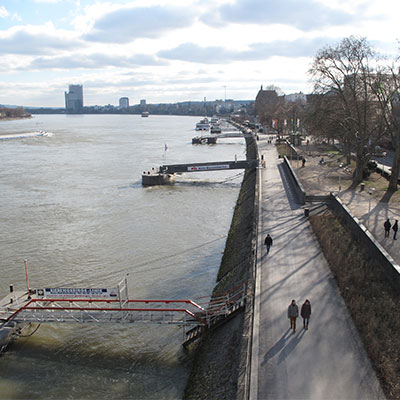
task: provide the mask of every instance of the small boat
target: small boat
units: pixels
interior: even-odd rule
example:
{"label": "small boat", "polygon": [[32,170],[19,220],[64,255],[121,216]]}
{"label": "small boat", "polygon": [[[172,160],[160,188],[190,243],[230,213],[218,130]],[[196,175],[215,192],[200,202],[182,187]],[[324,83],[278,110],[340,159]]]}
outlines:
{"label": "small boat", "polygon": [[141,116],[144,117],[149,117],[149,112],[145,111],[141,113]]}
{"label": "small boat", "polygon": [[211,125],[210,132],[211,133],[218,134],[222,132],[222,131],[219,125]]}
{"label": "small boat", "polygon": [[204,117],[200,122],[196,123],[196,130],[201,130],[208,131],[210,128],[210,123],[207,117]]}

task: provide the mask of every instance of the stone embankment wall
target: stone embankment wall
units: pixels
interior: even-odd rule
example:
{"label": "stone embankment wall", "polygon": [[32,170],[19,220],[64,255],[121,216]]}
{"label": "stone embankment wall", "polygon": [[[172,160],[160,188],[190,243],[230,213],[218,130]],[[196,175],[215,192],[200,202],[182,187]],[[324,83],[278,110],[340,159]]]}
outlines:
{"label": "stone embankment wall", "polygon": [[[215,329],[208,332],[202,337],[195,350],[193,365],[184,395],[184,399],[202,399],[209,400],[216,399],[221,400],[244,399],[248,389],[248,359],[251,337],[250,331],[252,324],[252,310],[254,291],[253,277],[255,261],[258,212],[257,193],[257,169],[245,170],[245,172],[228,236],[217,279],[217,284],[213,292],[213,297],[228,291],[244,281],[248,281],[248,288],[246,310],[241,312],[224,324]],[[257,146],[254,138],[246,138],[247,159],[257,159]]]}

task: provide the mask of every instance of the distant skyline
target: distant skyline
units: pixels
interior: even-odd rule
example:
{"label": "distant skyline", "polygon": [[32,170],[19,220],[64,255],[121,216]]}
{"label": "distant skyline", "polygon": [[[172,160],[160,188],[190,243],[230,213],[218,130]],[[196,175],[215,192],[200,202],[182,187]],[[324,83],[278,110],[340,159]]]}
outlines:
{"label": "distant skyline", "polygon": [[211,100],[228,98],[236,100],[254,99],[261,86],[276,85],[287,94],[301,91],[306,93],[312,90],[307,72],[318,49],[352,35],[366,37],[375,49],[393,56],[398,55],[400,2],[392,0],[190,0],[119,0],[113,1],[91,0],[0,0],[0,104],[11,104],[27,106],[64,107],[64,93],[70,84],[83,84],[84,105],[118,104],[120,97],[128,97],[131,104],[138,104],[142,98],[152,103]]}

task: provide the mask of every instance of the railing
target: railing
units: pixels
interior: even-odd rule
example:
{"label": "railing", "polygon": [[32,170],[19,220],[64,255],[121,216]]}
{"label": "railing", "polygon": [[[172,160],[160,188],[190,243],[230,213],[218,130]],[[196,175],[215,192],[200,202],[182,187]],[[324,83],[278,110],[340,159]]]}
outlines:
{"label": "railing", "polygon": [[245,305],[247,281],[230,291],[213,298],[202,305],[192,300],[158,299],[127,299],[127,293],[126,280],[122,280],[118,286],[118,293],[116,298],[67,298],[35,297],[16,307],[8,317],[2,321],[2,326],[12,323],[30,322],[43,323],[137,323],[166,324],[173,324],[192,328],[186,333],[186,342],[194,340],[198,337],[207,329],[213,328],[228,319]]}
{"label": "railing", "polygon": [[[122,301],[119,299],[114,300],[108,299],[42,299],[34,298],[13,313],[5,322],[15,321],[16,322],[124,322],[128,323],[139,322],[177,324],[182,324],[186,325],[195,324],[204,324],[204,309],[193,301],[189,300],[130,300]],[[175,305],[185,304],[186,308],[179,308]]]}

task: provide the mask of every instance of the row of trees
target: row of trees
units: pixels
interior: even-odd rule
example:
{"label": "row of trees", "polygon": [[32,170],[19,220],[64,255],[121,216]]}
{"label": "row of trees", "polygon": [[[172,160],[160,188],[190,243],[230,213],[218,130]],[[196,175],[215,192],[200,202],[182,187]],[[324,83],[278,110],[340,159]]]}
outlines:
{"label": "row of trees", "polygon": [[355,157],[356,163],[353,179],[355,183],[361,182],[367,164],[377,145],[387,144],[395,151],[388,191],[397,191],[400,156],[400,72],[397,60],[389,60],[376,52],[365,38],[351,37],[342,40],[336,45],[326,47],[317,52],[309,72],[314,88],[313,93],[307,96],[307,101],[287,101],[285,96],[279,95],[279,89],[275,87],[262,88],[256,98],[255,109],[261,123],[270,127],[271,121],[280,134],[299,129],[298,121],[301,121],[300,128],[304,128],[311,134],[340,144],[350,163],[350,158]]}
{"label": "row of trees", "polygon": [[0,105],[0,118],[23,118],[28,117],[31,115],[27,113],[26,113],[24,109],[21,107],[12,108],[6,107],[1,107]]}
{"label": "row of trees", "polygon": [[363,179],[363,172],[376,146],[384,141],[390,142],[395,152],[392,168],[392,173],[388,188],[390,192],[397,190],[397,183],[400,159],[400,71],[396,60],[390,61],[377,53],[371,46],[365,38],[348,37],[344,39],[335,46],[329,46],[318,51],[309,72],[314,86],[313,94],[309,98],[308,105],[305,109],[305,123],[308,131],[315,135],[320,135],[329,140],[337,140],[342,146],[343,150],[348,156],[355,155],[356,165],[353,179],[356,184]]}

